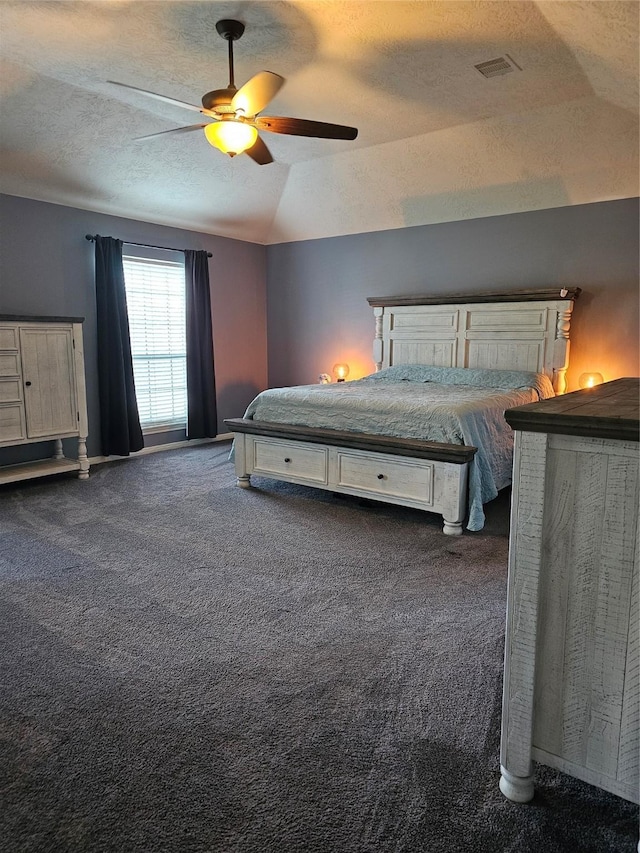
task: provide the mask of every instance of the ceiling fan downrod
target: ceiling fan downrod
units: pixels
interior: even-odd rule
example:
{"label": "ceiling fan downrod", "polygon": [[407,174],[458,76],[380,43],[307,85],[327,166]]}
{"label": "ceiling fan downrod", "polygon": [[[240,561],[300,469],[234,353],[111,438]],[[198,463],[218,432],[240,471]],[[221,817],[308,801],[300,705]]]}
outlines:
{"label": "ceiling fan downrod", "polygon": [[241,37],[245,31],[245,26],[242,22],[230,19],[224,19],[216,22],[216,30],[221,37],[228,41],[229,80],[228,89],[236,89],[234,79],[233,42]]}

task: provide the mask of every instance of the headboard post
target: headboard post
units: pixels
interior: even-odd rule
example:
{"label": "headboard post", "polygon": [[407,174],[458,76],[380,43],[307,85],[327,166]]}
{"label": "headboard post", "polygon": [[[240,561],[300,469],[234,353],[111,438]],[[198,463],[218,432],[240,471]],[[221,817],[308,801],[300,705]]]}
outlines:
{"label": "headboard post", "polygon": [[376,368],[376,372],[382,369],[382,365],[384,352],[383,351],[383,307],[374,307],[375,327],[375,334],[373,346],[373,358]]}
{"label": "headboard post", "polygon": [[567,388],[566,373],[568,367],[569,351],[570,344],[569,339],[569,335],[573,302],[568,302],[559,306],[556,325],[556,339],[554,345],[554,361],[552,383],[556,394],[564,394]]}

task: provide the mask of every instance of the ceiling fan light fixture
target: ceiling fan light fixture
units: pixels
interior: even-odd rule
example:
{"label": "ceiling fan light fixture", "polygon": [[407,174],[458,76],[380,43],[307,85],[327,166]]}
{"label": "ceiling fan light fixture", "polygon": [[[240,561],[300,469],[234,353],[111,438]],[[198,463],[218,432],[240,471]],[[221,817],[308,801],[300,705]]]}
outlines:
{"label": "ceiling fan light fixture", "polygon": [[209,124],[203,129],[208,142],[213,146],[232,157],[245,151],[254,145],[258,137],[256,128],[248,124],[236,121],[231,119]]}

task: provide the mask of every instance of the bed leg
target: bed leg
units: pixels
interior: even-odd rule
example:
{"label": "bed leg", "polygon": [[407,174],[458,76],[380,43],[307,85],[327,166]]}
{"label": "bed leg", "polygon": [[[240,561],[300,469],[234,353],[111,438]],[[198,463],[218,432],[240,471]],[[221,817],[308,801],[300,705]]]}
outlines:
{"label": "bed leg", "polygon": [[469,463],[459,464],[444,463],[443,468],[442,493],[442,500],[440,504],[440,510],[443,514],[443,533],[447,535],[458,536],[463,532],[462,525],[466,513],[468,473]]}
{"label": "bed leg", "polygon": [[447,535],[454,535],[452,536],[462,535],[463,530],[462,527],[462,522],[453,522],[449,521],[443,517],[443,533]]}
{"label": "bed leg", "polygon": [[252,449],[247,447],[247,436],[242,433],[234,433],[234,453],[235,471],[237,479],[236,483],[239,488],[247,489],[251,488],[250,475],[247,470],[246,460],[248,450]]}

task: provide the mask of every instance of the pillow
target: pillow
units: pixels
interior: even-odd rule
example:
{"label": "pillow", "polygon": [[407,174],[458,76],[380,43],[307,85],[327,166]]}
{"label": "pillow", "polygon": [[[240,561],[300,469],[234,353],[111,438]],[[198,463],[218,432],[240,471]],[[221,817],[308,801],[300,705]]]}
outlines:
{"label": "pillow", "polygon": [[464,385],[485,388],[494,388],[504,390],[534,388],[542,400],[555,395],[550,379],[543,373],[529,371],[474,368],[444,367],[415,364],[401,364],[382,369],[376,373],[369,375],[364,379],[376,381],[382,380],[420,382],[435,382],[448,385]]}

